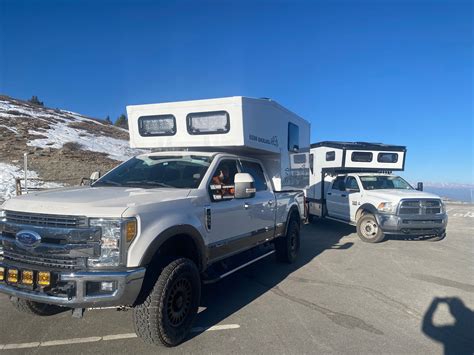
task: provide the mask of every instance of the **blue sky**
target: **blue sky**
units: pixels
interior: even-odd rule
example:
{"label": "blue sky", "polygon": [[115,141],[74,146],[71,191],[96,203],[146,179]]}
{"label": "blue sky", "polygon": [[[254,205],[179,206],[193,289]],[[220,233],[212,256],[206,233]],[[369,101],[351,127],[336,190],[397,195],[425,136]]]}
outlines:
{"label": "blue sky", "polygon": [[473,183],[473,59],[474,46],[472,1],[214,1],[43,1],[0,0],[0,93],[23,99],[36,95],[49,106],[63,108],[100,118],[110,115],[113,119],[123,112],[127,104],[134,104],[239,95],[255,97],[270,97],[312,122],[312,141],[331,140],[368,141],[408,145],[408,155],[405,176],[412,181]]}

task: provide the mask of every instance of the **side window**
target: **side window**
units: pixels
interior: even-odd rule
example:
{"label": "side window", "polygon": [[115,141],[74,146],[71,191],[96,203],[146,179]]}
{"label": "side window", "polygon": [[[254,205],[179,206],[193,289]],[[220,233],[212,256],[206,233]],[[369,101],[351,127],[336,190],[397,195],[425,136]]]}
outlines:
{"label": "side window", "polygon": [[335,159],[335,151],[328,151],[330,152],[326,152],[326,161],[334,161]]}
{"label": "side window", "polygon": [[398,154],[396,153],[379,153],[377,157],[377,161],[380,163],[397,163],[398,161]]}
{"label": "side window", "polygon": [[373,154],[370,152],[353,152],[351,155],[351,160],[354,162],[371,162],[373,158]]}
{"label": "side window", "polygon": [[227,159],[221,161],[215,170],[209,186],[211,197],[213,201],[220,201],[224,200],[233,199],[235,193],[234,178],[238,171],[237,164],[236,160]]}
{"label": "side window", "polygon": [[343,191],[345,190],[345,186],[344,182],[345,176],[338,176],[334,181],[332,185],[332,189],[335,190]]}
{"label": "side window", "polygon": [[355,178],[353,177],[348,177],[345,184],[347,190],[348,189],[356,191],[360,191],[358,184]]}
{"label": "side window", "polygon": [[294,152],[298,152],[300,147],[299,144],[299,126],[296,125],[290,122],[288,124],[288,151]]}
{"label": "side window", "polygon": [[244,161],[241,161],[242,168],[242,172],[249,173],[254,178],[256,191],[262,191],[267,190],[267,185],[264,173],[262,168],[260,164],[259,163],[247,161],[243,160]]}

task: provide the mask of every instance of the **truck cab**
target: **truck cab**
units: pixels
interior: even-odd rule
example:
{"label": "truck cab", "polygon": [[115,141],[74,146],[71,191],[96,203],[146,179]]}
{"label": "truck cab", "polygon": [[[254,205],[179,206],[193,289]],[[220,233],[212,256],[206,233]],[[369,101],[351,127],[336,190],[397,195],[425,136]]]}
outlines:
{"label": "truck cab", "polygon": [[447,224],[447,217],[443,202],[438,196],[414,189],[409,183],[399,176],[390,173],[391,170],[403,170],[405,164],[406,148],[402,146],[385,145],[378,143],[321,142],[313,145],[311,151],[312,167],[311,184],[306,193],[310,219],[327,218],[356,226],[359,237],[366,242],[381,242],[386,234],[397,234],[421,236],[425,235],[440,239],[444,238]]}

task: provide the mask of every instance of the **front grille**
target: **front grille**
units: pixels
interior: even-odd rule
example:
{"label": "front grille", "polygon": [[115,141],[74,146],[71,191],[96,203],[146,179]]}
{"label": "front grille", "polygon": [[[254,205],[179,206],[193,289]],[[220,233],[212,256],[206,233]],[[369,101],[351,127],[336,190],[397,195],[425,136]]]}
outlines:
{"label": "front grille", "polygon": [[71,228],[82,227],[87,226],[87,221],[86,217],[82,216],[74,216],[58,215],[42,214],[30,213],[11,211],[6,211],[6,218],[7,222],[19,224],[39,226],[55,227],[60,228]]}
{"label": "front grille", "polygon": [[3,256],[5,261],[10,261],[28,264],[41,267],[50,268],[64,269],[71,270],[78,269],[82,264],[79,263],[79,259],[74,259],[66,257],[60,256],[48,255],[50,256],[35,256],[24,254],[17,253],[10,250],[4,250]]}
{"label": "front grille", "polygon": [[400,205],[399,214],[402,215],[430,215],[441,214],[442,210],[441,200],[403,200]]}

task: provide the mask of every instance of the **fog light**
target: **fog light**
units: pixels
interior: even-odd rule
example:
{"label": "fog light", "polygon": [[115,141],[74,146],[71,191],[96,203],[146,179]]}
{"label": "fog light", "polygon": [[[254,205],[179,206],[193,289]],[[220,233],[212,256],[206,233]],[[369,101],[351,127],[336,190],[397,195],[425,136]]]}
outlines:
{"label": "fog light", "polygon": [[4,281],[5,273],[5,269],[4,267],[0,267],[0,281]]}
{"label": "fog light", "polygon": [[17,283],[18,281],[18,270],[16,269],[8,269],[8,272],[7,281],[11,283]]}
{"label": "fog light", "polygon": [[37,276],[38,285],[43,286],[49,286],[50,284],[50,272],[38,272],[38,278]]}
{"label": "fog light", "polygon": [[100,286],[100,290],[102,291],[106,291],[111,292],[115,290],[115,283],[113,282],[101,282]]}
{"label": "fog light", "polygon": [[22,283],[26,285],[33,285],[33,271],[22,271]]}

